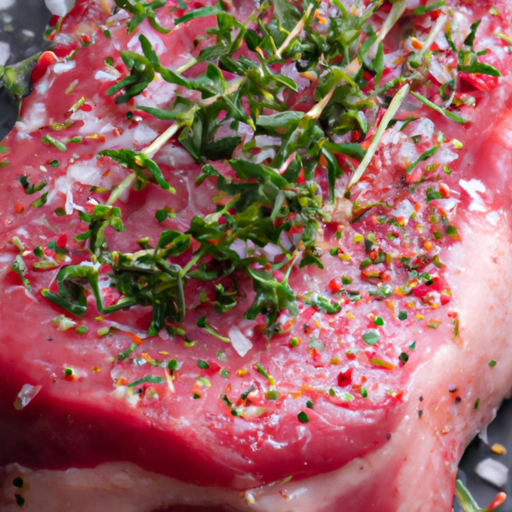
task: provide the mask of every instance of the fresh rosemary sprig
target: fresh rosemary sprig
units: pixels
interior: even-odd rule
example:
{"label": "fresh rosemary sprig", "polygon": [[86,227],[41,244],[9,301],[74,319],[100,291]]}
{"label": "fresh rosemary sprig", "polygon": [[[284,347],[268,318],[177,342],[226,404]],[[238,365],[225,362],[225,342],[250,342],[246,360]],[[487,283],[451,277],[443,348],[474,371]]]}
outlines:
{"label": "fresh rosemary sprig", "polygon": [[[172,125],[140,154],[128,149],[101,151],[131,171],[122,188],[134,183],[137,190],[152,182],[173,193],[153,155],[174,136],[203,169],[196,185],[212,178],[225,199],[214,214],[193,218],[186,232],[164,231],[156,247],[150,247],[146,239],[138,242],[142,250],[129,255],[108,250],[104,234],[107,228],[123,229],[120,212],[114,205],[121,188],[115,189],[106,205],[97,205],[93,213],[80,215],[90,228],[77,239],[88,242],[94,265],[63,268],[57,276],[59,295],[45,290],[44,296],[75,314],[84,313],[86,288],[92,290],[100,311],[107,312],[136,304],[153,305],[153,317],[149,333],[155,334],[167,325],[183,320],[186,309],[184,290],[189,280],[212,282],[216,292],[215,310],[222,313],[236,306],[239,276],[243,275],[251,281],[256,297],[246,313],[248,319],[264,314],[269,335],[277,331],[279,315],[284,311],[296,316],[298,297],[287,282],[293,267],[315,266],[323,269],[322,252],[315,243],[321,223],[330,221],[322,206],[336,202],[341,194],[336,182],[355,160],[361,163],[349,182],[349,188],[360,180],[379,146],[380,139],[411,90],[416,99],[459,123],[466,121],[444,107],[440,107],[414,90],[423,84],[423,67],[430,56],[429,47],[444,25],[436,22],[420,53],[411,52],[404,66],[402,76],[384,85],[384,39],[405,12],[406,1],[398,0],[378,34],[373,27],[372,17],[383,5],[385,0],[376,0],[350,14],[339,0],[332,0],[339,13],[328,20],[322,18],[320,1],[262,0],[259,10],[242,23],[224,9],[223,3],[186,12],[174,25],[183,24],[202,17],[216,16],[217,26],[207,31],[213,42],[177,71],[164,68],[146,36],[139,36],[143,54],[122,50],[120,54],[129,73],[106,92],[122,104],[140,95],[157,77],[177,86],[177,94],[170,110],[142,106],[136,108]],[[459,72],[497,74],[488,65],[479,64],[473,46],[477,23],[459,50],[447,35],[459,58]],[[154,10],[164,2],[115,1],[133,15],[128,24],[130,32],[146,17],[157,31]],[[104,308],[98,285],[100,263],[109,265],[111,284],[123,294],[119,302]],[[263,163],[257,160],[254,152],[257,136],[266,136],[268,157]],[[215,169],[215,161],[228,160],[232,173],[226,176]],[[252,130],[252,141],[244,142],[238,133],[242,124]],[[345,139],[365,140],[369,133],[374,133],[367,151],[359,144]],[[281,251],[276,260],[268,258],[264,249],[270,245]],[[384,107],[386,111],[378,127],[369,123]],[[195,91],[201,98],[193,103],[182,91]],[[207,61],[205,72],[194,73],[194,65]],[[284,280],[275,278],[278,269],[284,270]],[[245,255],[233,249],[237,243]],[[391,99],[388,95],[393,88],[397,91]],[[180,256],[181,266],[172,259]],[[226,72],[235,77],[226,80]],[[326,182],[326,191],[318,183]]]}

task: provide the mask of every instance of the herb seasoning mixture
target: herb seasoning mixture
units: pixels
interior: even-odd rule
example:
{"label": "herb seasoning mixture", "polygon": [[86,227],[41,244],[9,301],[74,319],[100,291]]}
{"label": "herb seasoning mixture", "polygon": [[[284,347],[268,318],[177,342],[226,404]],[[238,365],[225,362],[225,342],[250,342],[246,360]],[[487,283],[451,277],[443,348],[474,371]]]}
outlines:
{"label": "herb seasoning mixture", "polygon": [[[41,56],[33,72],[35,94],[23,107],[16,131],[0,147],[0,164],[7,188],[2,194],[4,258],[11,257],[3,285],[28,321],[43,325],[46,333],[27,364],[35,366],[44,353],[57,397],[79,390],[108,390],[99,407],[119,412],[133,423],[152,422],[175,437],[158,441],[173,447],[180,441],[184,479],[223,485],[237,475],[241,488],[293,475],[305,476],[332,470],[385,444],[399,419],[410,376],[423,357],[446,343],[459,343],[459,321],[446,275],[448,253],[461,242],[459,206],[483,212],[500,204],[473,180],[462,180],[461,163],[478,104],[498,86],[510,60],[512,41],[502,30],[502,14],[481,2],[359,0],[228,2],[114,0],[114,4],[81,1],[66,19],[55,19],[47,34],[56,46]],[[210,442],[226,448],[212,458],[200,453]],[[185,437],[189,421],[200,433],[195,440]],[[277,462],[272,456],[278,445],[287,448]],[[133,461],[147,467],[144,455],[132,454]],[[344,447],[335,454],[327,439]],[[155,469],[173,473],[162,461]]]}

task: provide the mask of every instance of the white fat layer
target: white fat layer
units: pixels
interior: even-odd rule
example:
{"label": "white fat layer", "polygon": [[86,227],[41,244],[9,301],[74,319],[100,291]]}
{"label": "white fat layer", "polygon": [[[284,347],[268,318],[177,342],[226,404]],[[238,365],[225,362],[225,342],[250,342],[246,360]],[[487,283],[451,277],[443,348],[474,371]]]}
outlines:
{"label": "white fat layer", "polygon": [[64,208],[67,214],[71,214],[74,209],[84,211],[83,207],[74,203],[72,190],[75,183],[79,183],[91,186],[96,186],[109,189],[113,186],[111,177],[103,177],[101,172],[97,165],[97,160],[93,159],[86,161],[80,161],[74,164],[69,165],[67,174],[61,176],[55,181],[55,185],[48,195],[47,202],[51,204],[59,193],[65,196],[66,200]]}
{"label": "white fat layer", "polygon": [[32,103],[25,113],[21,121],[16,122],[16,127],[19,133],[21,132],[29,134],[34,132],[43,127],[47,125],[47,114],[45,105],[41,102],[35,102],[37,103]]}
{"label": "white fat layer", "polygon": [[76,61],[71,61],[61,63],[57,63],[53,65],[53,71],[55,74],[59,74],[64,73],[73,69],[76,67]]}
{"label": "white fat layer", "polygon": [[68,167],[68,177],[73,181],[88,185],[97,186],[102,186],[106,188],[111,188],[112,184],[108,178],[103,178],[97,164],[96,159],[74,163]]}
{"label": "white fat layer", "polygon": [[469,194],[472,199],[469,209],[472,211],[487,212],[488,208],[486,207],[482,198],[480,194],[486,193],[486,188],[484,184],[479,180],[475,179],[468,180],[460,179],[459,182],[460,186]]}
{"label": "white fat layer", "polygon": [[35,87],[35,91],[40,95],[45,96],[50,88],[52,86],[55,79],[55,76],[54,76],[50,78],[50,71],[51,67],[48,67],[48,68],[43,78],[39,80],[36,86]]}

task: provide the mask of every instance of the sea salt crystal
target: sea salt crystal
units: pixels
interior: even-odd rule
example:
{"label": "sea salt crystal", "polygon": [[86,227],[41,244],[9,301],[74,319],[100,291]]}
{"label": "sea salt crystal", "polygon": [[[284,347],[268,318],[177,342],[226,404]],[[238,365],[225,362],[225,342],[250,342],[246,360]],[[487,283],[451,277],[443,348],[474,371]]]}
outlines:
{"label": "sea salt crystal", "polygon": [[505,486],[508,480],[509,469],[502,463],[491,458],[486,458],[475,467],[475,471],[478,476],[484,480],[499,488],[501,488]]}

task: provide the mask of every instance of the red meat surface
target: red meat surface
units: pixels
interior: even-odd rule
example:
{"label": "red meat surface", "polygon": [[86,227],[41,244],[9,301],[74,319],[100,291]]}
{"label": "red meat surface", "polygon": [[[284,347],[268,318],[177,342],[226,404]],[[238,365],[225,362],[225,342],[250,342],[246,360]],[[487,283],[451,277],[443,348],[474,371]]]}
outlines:
{"label": "red meat surface", "polygon": [[[245,505],[205,492],[206,502],[189,498],[203,488],[242,492],[262,488],[253,510],[283,510],[289,498],[296,511],[398,511],[414,502],[406,481],[426,481],[420,506],[406,510],[450,510],[454,472],[464,446],[489,419],[512,385],[506,366],[512,359],[508,342],[511,283],[510,220],[512,133],[510,58],[501,39],[489,59],[504,75],[487,83],[482,75],[463,77],[477,105],[462,105],[458,112],[471,121],[460,125],[421,105],[404,105],[397,117],[403,121],[389,127],[368,170],[346,199],[341,192],[335,204],[325,206],[331,218],[317,234],[324,270],[311,266],[291,271],[290,284],[298,297],[321,296],[342,306],[335,315],[305,299],[300,301],[298,317],[281,312],[279,332],[268,339],[263,314],[251,321],[243,318],[255,297],[250,281],[240,275],[238,305],[222,315],[214,310],[214,283],[189,281],[185,287],[187,309],[182,334],[147,336],[152,308],[138,305],[106,316],[99,313],[91,294],[84,317],[73,316],[43,297],[42,290],[57,291],[56,273],[66,265],[92,265],[86,243],[75,238],[88,229],[78,214],[108,200],[111,190],[131,172],[99,152],[106,149],[144,149],[170,125],[134,108],[139,104],[170,108],[176,87],[157,78],[142,96],[120,106],[105,91],[127,72],[118,50],[139,50],[138,33],[145,33],[165,66],[177,70],[209,42],[197,39],[216,23],[214,17],[191,20],[163,36],[145,23],[128,35],[123,11],[112,17],[108,6],[88,0],[79,0],[55,37],[56,46],[35,64],[33,93],[23,104],[18,125],[3,143],[0,196],[1,245],[0,348],[0,467],[15,464],[34,470],[60,471],[122,462],[186,486],[187,499],[152,504],[147,510],[172,510],[171,505],[226,506],[242,510]],[[193,217],[215,213],[218,192],[213,177],[195,186],[202,169],[174,138],[154,156],[175,195],[150,182],[144,190],[126,190],[114,205],[121,208],[125,231],[105,230],[109,250],[131,253],[141,250],[136,241],[145,237],[153,247],[164,229],[186,230]],[[504,2],[473,2],[459,12],[462,32],[477,18],[485,18],[475,46],[483,45],[499,25],[509,27],[512,16]],[[119,292],[109,285],[106,268],[101,291],[108,306],[119,299]],[[29,196],[19,180],[24,175],[34,184],[47,180],[44,191]],[[435,143],[440,149],[408,174],[403,172]],[[11,266],[21,253],[30,290]],[[254,7],[249,1],[231,7],[240,19],[246,19]],[[217,333],[233,341],[227,344],[196,324],[203,316]],[[158,16],[163,26],[172,28],[177,14],[166,9]],[[38,246],[55,265],[39,268]],[[241,354],[233,337],[240,337],[252,347]],[[173,215],[159,223],[154,212],[167,208]],[[346,172],[336,187],[343,193],[351,176]],[[415,109],[418,118],[404,126],[408,108]],[[213,167],[229,176],[228,164],[216,162]],[[316,180],[326,190],[325,172],[317,172]],[[47,190],[46,203],[36,208],[33,203]],[[65,144],[64,152],[48,141],[48,136]],[[289,478],[292,483],[273,488],[269,484]],[[155,382],[134,383],[149,376],[160,378]],[[490,6],[500,10],[499,16],[488,14]],[[169,361],[176,360],[178,369],[168,370]]]}

